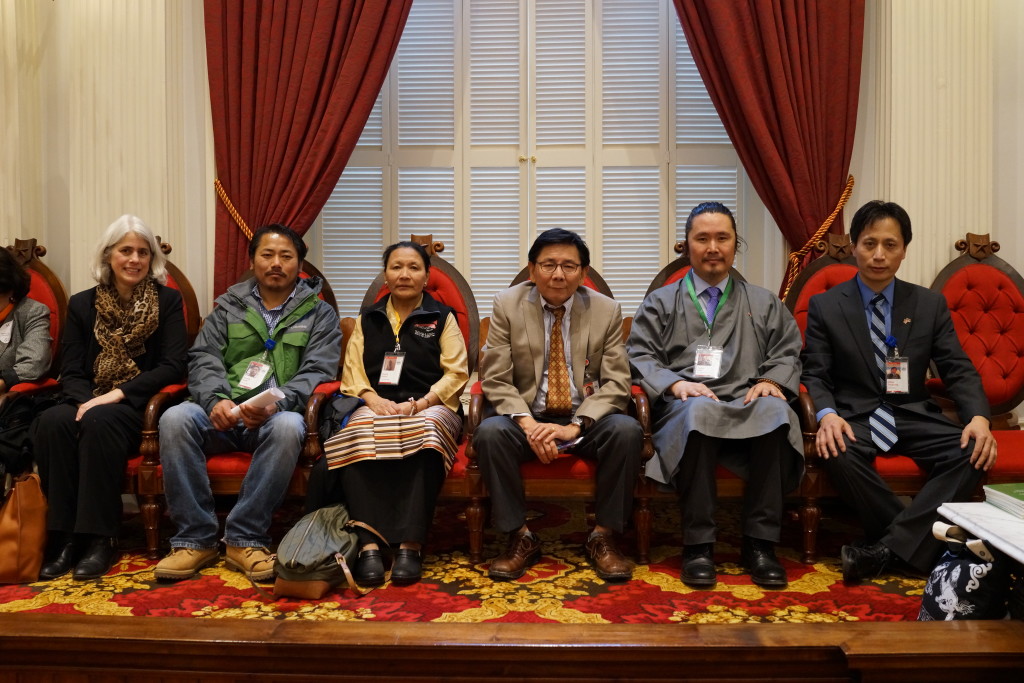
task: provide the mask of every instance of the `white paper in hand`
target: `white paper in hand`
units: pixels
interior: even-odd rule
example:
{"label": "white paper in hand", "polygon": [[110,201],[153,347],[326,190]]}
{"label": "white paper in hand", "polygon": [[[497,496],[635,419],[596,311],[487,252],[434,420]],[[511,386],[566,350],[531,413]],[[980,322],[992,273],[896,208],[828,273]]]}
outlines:
{"label": "white paper in hand", "polygon": [[[245,401],[243,404],[249,406],[256,408],[264,408],[286,397],[279,388],[269,388]],[[231,412],[232,417],[240,417],[240,407],[236,405]]]}

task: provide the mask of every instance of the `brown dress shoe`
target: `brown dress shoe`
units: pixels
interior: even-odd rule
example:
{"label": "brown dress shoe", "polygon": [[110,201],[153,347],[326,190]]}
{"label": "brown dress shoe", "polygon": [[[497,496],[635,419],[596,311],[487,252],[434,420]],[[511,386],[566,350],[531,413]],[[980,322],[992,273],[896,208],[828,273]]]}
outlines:
{"label": "brown dress shoe", "polygon": [[540,539],[530,532],[524,533],[515,532],[509,535],[508,545],[503,553],[492,560],[489,569],[490,578],[498,580],[514,580],[520,578],[525,572],[527,567],[533,565],[539,560],[541,553]]}
{"label": "brown dress shoe", "polygon": [[618,550],[611,535],[605,534],[593,533],[588,539],[585,546],[586,552],[597,576],[606,581],[623,581],[631,579],[634,565]]}

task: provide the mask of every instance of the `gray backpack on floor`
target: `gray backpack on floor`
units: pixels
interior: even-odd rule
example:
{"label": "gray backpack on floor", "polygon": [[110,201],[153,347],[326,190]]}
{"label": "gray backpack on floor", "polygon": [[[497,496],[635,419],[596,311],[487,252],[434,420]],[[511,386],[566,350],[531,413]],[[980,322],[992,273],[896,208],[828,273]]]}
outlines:
{"label": "gray backpack on floor", "polygon": [[277,597],[287,596],[308,599],[319,599],[344,581],[361,595],[367,592],[359,587],[354,580],[349,565],[355,561],[360,547],[359,540],[354,528],[361,527],[378,536],[386,545],[387,541],[369,525],[351,519],[343,503],[318,509],[304,516],[284,537],[278,547],[275,562],[276,577],[273,594]]}

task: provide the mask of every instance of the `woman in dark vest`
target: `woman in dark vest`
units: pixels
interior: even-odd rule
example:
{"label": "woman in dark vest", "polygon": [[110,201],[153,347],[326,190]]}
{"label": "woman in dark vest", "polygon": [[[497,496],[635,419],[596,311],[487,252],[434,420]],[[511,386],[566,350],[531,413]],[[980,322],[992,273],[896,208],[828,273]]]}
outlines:
{"label": "woman in dark vest", "polygon": [[[347,395],[360,398],[366,404],[355,411],[345,427],[325,443],[326,461],[314,470],[314,477],[333,477],[352,518],[371,525],[395,548],[391,579],[397,583],[417,582],[421,574],[422,550],[443,482],[453,463],[462,426],[460,396],[468,379],[467,349],[454,312],[423,291],[429,277],[429,257],[422,245],[402,241],[388,247],[383,254],[384,274],[389,293],[361,314],[346,348],[341,391]],[[353,575],[361,585],[379,585],[385,581],[384,552],[373,534],[358,528],[361,548]],[[323,484],[311,482],[311,491]]]}

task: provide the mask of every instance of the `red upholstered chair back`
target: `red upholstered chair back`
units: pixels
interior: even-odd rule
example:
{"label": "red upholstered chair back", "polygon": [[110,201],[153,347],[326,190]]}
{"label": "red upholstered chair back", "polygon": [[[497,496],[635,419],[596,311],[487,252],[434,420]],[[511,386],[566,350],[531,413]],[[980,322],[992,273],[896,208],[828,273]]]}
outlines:
{"label": "red upholstered chair back", "polygon": [[[168,259],[166,263],[167,278],[166,285],[177,290],[181,293],[188,340],[188,345],[191,346],[201,327],[202,321],[199,312],[198,300],[193,287],[188,279],[178,267]],[[155,236],[165,257],[170,255],[172,249],[171,245],[161,240],[160,236]]]}
{"label": "red upholstered chair back", "polygon": [[796,321],[803,336],[806,328],[808,307],[810,298],[854,277],[857,271],[849,236],[828,234],[828,241],[821,241],[816,245],[816,249],[824,252],[820,257],[813,261],[801,272],[786,295],[785,302]]}
{"label": "red upholstered chair back", "polygon": [[[473,373],[476,367],[480,342],[480,322],[476,302],[469,284],[458,270],[437,254],[445,249],[444,243],[432,241],[432,235],[411,235],[410,240],[423,245],[430,256],[430,268],[428,280],[424,289],[432,298],[453,309],[467,347],[469,367],[469,374]],[[361,304],[361,310],[380,300],[389,292],[382,272],[372,282]]]}
{"label": "red upholstered chair back", "polygon": [[[651,282],[646,292],[645,296],[662,287],[673,284],[685,277],[691,268],[688,256],[684,254],[685,246],[681,240],[674,245],[674,251],[681,256],[663,267]],[[739,281],[745,281],[744,277],[733,267],[730,271],[731,277]]]}
{"label": "red upholstered chair back", "polygon": [[68,295],[64,285],[48,266],[39,259],[46,254],[46,247],[38,246],[36,239],[21,240],[16,238],[14,245],[6,247],[18,262],[26,268],[30,277],[30,287],[27,297],[46,305],[50,312],[51,357],[52,357],[49,376],[56,377],[60,368],[60,342],[67,311]]}
{"label": "red upholstered chair back", "polygon": [[931,288],[945,296],[960,343],[978,371],[994,415],[1008,412],[1024,400],[1024,280],[1014,268],[996,255],[1000,244],[989,240],[989,235],[967,234],[967,239],[958,241],[955,247],[963,253],[940,272]]}

